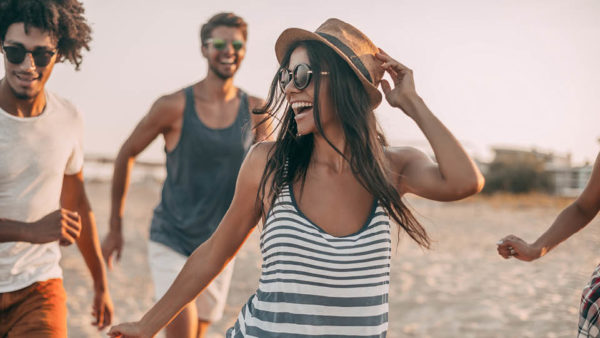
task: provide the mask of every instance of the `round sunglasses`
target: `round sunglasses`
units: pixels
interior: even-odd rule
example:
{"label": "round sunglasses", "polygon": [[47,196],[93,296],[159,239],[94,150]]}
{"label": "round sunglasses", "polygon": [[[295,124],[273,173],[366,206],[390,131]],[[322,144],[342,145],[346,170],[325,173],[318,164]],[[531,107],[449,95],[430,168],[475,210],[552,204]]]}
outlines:
{"label": "round sunglasses", "polygon": [[[217,38],[211,38],[207,40],[205,44],[212,44],[215,49],[219,51],[221,51],[225,49],[228,43],[225,39]],[[244,42],[240,40],[233,40],[229,42],[230,44],[231,42],[232,48],[236,51],[238,51],[244,47]]]}
{"label": "round sunglasses", "polygon": [[[312,78],[313,72],[309,64],[302,63],[297,65],[291,70],[282,67],[279,71],[279,84],[282,91],[285,91],[285,89],[290,82],[293,81],[294,86],[299,90],[305,89],[309,85]],[[322,71],[320,75],[328,75],[329,72]]]}
{"label": "round sunglasses", "polygon": [[33,50],[28,50],[22,46],[18,45],[13,46],[9,46],[3,45],[2,48],[7,59],[10,63],[17,64],[21,64],[25,59],[28,53],[32,55],[35,65],[39,67],[44,67],[48,65],[51,61],[53,56],[56,54],[56,50],[51,50],[46,48],[40,47],[36,48]]}

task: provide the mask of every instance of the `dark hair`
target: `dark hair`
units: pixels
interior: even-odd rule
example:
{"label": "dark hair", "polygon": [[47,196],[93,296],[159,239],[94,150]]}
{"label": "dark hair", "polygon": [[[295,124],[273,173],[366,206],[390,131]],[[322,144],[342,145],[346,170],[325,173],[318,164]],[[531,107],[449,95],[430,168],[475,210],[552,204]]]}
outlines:
{"label": "dark hair", "polygon": [[75,65],[77,71],[82,61],[81,48],[88,50],[91,39],[91,29],[83,15],[84,11],[83,5],[78,1],[74,0],[0,0],[0,40],[4,41],[8,28],[15,23],[24,23],[26,34],[32,26],[48,33],[57,41],[59,61],[65,59]]}
{"label": "dark hair", "polygon": [[[412,239],[422,246],[428,248],[430,244],[430,240],[426,232],[403,202],[400,195],[392,182],[390,166],[384,152],[387,142],[377,123],[373,110],[370,105],[368,95],[362,84],[350,66],[329,47],[317,41],[302,41],[292,45],[282,60],[281,67],[288,66],[292,51],[300,45],[306,48],[314,78],[314,91],[313,114],[317,130],[333,148],[347,160],[353,173],[365,189],[373,195],[398,225],[403,228]],[[285,185],[301,180],[303,187],[306,177],[307,169],[313,152],[314,138],[313,134],[297,137],[297,127],[291,107],[287,105],[280,123],[280,129],[275,145],[270,152],[260,183],[257,200],[264,215],[264,197],[270,197],[272,205]],[[331,96],[344,132],[345,137],[350,154],[346,156],[330,142],[323,133],[319,115],[319,90],[322,71],[329,71]],[[264,107],[254,112],[273,115],[283,106],[285,99],[278,85],[278,78],[276,75],[271,85],[267,101]],[[270,196],[266,196],[267,181],[271,178]]]}
{"label": "dark hair", "polygon": [[224,26],[237,28],[241,30],[245,41],[247,38],[247,23],[240,17],[230,12],[225,12],[223,13],[219,13],[210,18],[209,21],[202,25],[200,31],[201,44],[204,45],[211,36],[212,32],[216,27],[220,26]]}

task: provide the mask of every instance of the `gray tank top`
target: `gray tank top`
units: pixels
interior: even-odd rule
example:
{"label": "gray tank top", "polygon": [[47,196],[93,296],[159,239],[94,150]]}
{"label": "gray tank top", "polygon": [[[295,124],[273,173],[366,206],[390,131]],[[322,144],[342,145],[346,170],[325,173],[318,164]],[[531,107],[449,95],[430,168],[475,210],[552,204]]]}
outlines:
{"label": "gray tank top", "polygon": [[232,125],[222,129],[211,129],[201,122],[196,112],[192,87],[184,89],[186,99],[181,134],[177,146],[170,152],[166,152],[166,163],[167,175],[163,185],[161,201],[155,209],[150,230],[150,239],[165,245],[188,257],[196,248],[210,237],[217,227],[228,208],[233,197],[237,175],[244,157],[252,143],[253,137],[251,126],[247,95],[240,90],[240,104],[236,118]]}

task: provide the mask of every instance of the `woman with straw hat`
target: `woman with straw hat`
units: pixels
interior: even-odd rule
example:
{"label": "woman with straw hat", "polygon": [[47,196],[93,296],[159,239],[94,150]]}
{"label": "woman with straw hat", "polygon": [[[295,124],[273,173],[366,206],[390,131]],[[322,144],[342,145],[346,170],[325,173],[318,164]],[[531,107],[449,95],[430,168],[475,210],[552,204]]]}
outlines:
{"label": "woman with straw hat", "polygon": [[[231,206],[212,238],[196,249],[165,296],[139,322],[122,324],[112,327],[108,335],[130,337],[151,337],[170,321],[183,306],[197,295],[232,258],[259,221],[263,221],[260,243],[263,261],[258,289],[242,309],[234,326],[228,330],[227,337],[365,336],[382,338],[387,333],[391,243],[390,217],[420,246],[429,247],[429,237],[401,200],[402,194],[411,193],[439,201],[459,200],[481,190],[483,179],[478,169],[454,137],[426,106],[415,90],[412,71],[381,51],[362,33],[354,27],[338,19],[329,19],[314,32],[293,28],[285,30],[278,39],[275,48],[281,68],[273,81],[266,106],[259,112],[272,114],[283,107],[284,111],[277,140],[256,145],[249,153],[242,166]],[[400,109],[415,121],[430,142],[439,163],[435,163],[417,149],[389,147],[380,131],[373,111],[382,101],[379,82],[389,104]],[[385,71],[390,75],[394,86],[381,78]]]}

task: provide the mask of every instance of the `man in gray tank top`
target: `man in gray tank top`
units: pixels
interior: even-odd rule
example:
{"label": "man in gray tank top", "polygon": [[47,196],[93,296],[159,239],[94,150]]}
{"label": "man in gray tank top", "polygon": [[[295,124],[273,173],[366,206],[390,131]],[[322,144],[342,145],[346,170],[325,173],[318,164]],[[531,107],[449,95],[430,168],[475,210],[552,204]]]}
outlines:
{"label": "man in gray tank top", "polygon": [[[243,19],[231,13],[221,13],[212,17],[201,29],[201,50],[208,63],[207,75],[203,80],[191,86],[159,98],[122,146],[116,159],[112,187],[110,230],[102,244],[102,251],[110,268],[114,258],[119,259],[123,248],[122,221],[125,197],[131,168],[136,156],[148,146],[159,134],[163,135],[165,142],[167,176],[164,183],[160,202],[153,212],[148,250],[150,266],[154,283],[156,301],[163,296],[194,249],[210,237],[220,222],[232,200],[238,171],[245,155],[253,141],[261,140],[269,135],[269,122],[261,123],[263,116],[251,114],[251,110],[264,104],[263,100],[248,95],[234,85],[233,79],[245,55],[245,44],[247,36],[247,26]],[[222,316],[232,271],[231,263],[197,298],[195,304],[189,304],[166,328],[167,337],[203,337],[209,324]]]}

